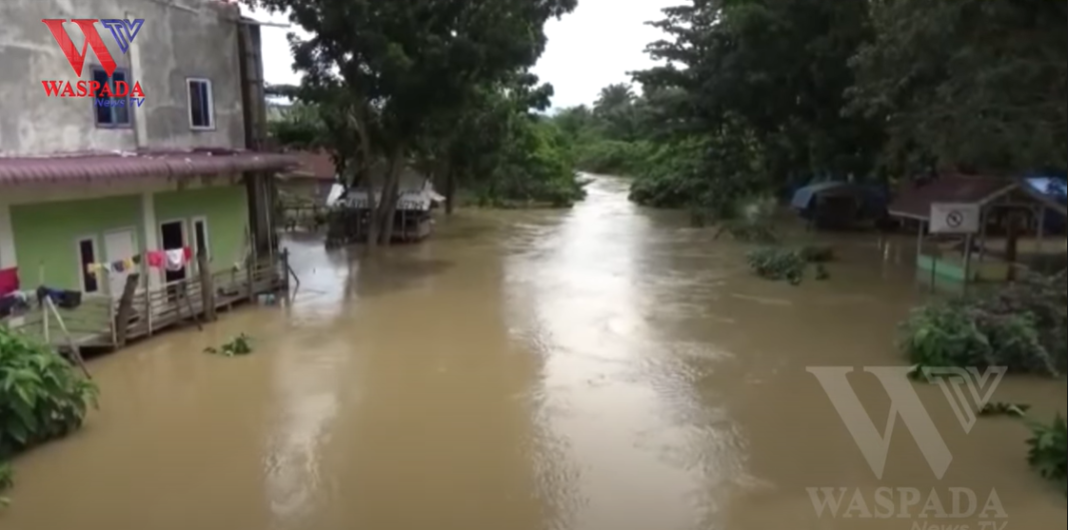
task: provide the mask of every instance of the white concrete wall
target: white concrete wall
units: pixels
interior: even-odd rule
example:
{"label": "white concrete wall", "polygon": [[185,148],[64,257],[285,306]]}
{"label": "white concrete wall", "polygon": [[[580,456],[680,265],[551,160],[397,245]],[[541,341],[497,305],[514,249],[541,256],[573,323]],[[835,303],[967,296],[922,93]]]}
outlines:
{"label": "white concrete wall", "polygon": [[[59,152],[126,149],[141,147],[175,148],[198,147],[244,147],[244,140],[236,7],[202,0],[97,0],[78,2],[50,0],[1,0],[0,18],[4,23],[0,33],[0,83],[0,156],[38,155]],[[133,127],[122,129],[96,128],[91,98],[46,98],[41,80],[78,80],[48,28],[40,20],[45,19],[96,18],[141,18],[145,21],[128,54],[123,55],[108,29],[97,23],[97,29],[121,68],[127,68],[133,81],[139,81],[147,99],[141,108],[133,107]],[[186,78],[207,78],[212,81],[215,113],[215,131],[193,131],[190,127]],[[91,66],[100,63],[89,49],[81,80],[91,80]],[[84,39],[76,24],[67,23],[68,34],[80,50]]]}

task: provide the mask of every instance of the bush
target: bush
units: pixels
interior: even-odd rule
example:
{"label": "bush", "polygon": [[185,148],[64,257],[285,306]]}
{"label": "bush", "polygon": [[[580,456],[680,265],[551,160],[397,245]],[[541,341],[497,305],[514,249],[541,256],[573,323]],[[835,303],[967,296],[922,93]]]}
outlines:
{"label": "bush", "polygon": [[903,334],[902,349],[913,364],[923,366],[950,366],[983,368],[991,366],[1005,366],[1010,372],[1058,375],[1065,367],[1066,294],[1063,275],[1059,277],[1029,277],[989,295],[955,299],[922,307],[914,311],[902,325]]}
{"label": "bush", "polygon": [[31,341],[25,337],[0,328],[0,460],[38,444],[67,435],[82,425],[89,406],[96,403],[97,388],[93,383],[82,378],[71,364],[49,348]]}
{"label": "bush", "polygon": [[0,508],[8,504],[7,498],[1,495],[13,486],[13,471],[9,463],[4,462],[0,462]]}
{"label": "bush", "polygon": [[1030,448],[1028,456],[1029,463],[1042,477],[1055,482],[1068,493],[1068,464],[1066,464],[1066,448],[1068,444],[1066,437],[1066,421],[1059,414],[1051,424],[1045,424],[1038,422],[1030,422],[1032,437],[1027,441]]}

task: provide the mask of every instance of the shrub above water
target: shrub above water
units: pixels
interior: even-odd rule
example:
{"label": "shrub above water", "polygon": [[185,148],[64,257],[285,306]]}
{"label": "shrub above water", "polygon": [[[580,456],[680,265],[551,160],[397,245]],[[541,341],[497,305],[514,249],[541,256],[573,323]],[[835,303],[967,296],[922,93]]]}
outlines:
{"label": "shrub above water", "polygon": [[1050,425],[1037,422],[1031,422],[1032,437],[1027,441],[1030,448],[1028,456],[1029,463],[1035,469],[1046,479],[1056,482],[1063,488],[1068,488],[1068,463],[1066,463],[1066,450],[1068,450],[1068,436],[1065,419],[1058,415]]}
{"label": "shrub above water", "polygon": [[97,388],[93,383],[81,377],[70,363],[52,350],[18,334],[0,327],[0,460],[33,446],[71,433],[82,425],[89,407],[96,404]]}
{"label": "shrub above water", "polygon": [[958,298],[925,306],[915,310],[902,326],[903,332],[902,349],[912,363],[918,365],[972,367],[1005,366],[1010,372],[1057,375],[1065,369],[1066,329],[1066,290],[1063,274],[1055,277],[1028,276],[1015,284],[986,295]]}

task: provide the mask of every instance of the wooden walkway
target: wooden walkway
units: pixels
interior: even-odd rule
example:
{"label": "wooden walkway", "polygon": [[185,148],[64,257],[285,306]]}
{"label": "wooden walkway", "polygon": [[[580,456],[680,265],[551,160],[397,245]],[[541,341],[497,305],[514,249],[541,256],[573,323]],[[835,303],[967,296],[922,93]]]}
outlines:
{"label": "wooden walkway", "polygon": [[129,341],[151,336],[176,325],[191,321],[198,323],[214,320],[217,310],[230,308],[253,300],[256,296],[288,288],[291,275],[287,254],[279,258],[260,261],[244,270],[216,272],[172,283],[157,289],[142,288],[139,275],[132,275],[123,297],[86,297],[77,309],[57,309],[62,322],[38,306],[29,313],[0,322],[62,350],[76,349],[117,349],[126,345]]}

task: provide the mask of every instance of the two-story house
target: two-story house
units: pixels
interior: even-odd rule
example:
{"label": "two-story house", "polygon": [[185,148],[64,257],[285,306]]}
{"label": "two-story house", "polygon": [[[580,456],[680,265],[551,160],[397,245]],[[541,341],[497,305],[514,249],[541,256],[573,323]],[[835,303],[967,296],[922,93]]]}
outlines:
{"label": "two-story house", "polygon": [[265,113],[258,25],[242,17],[235,4],[210,0],[105,0],[97,2],[61,2],[54,0],[13,0],[0,3],[0,66],[6,74],[0,78],[0,297],[16,288],[31,291],[41,286],[115,298],[120,294],[133,264],[148,288],[158,288],[194,272],[193,266],[181,270],[149,269],[142,259],[147,253],[184,248],[208,254],[212,270],[229,270],[252,255],[266,253],[272,244],[273,174],[297,163],[287,155],[256,151],[263,146]]}

